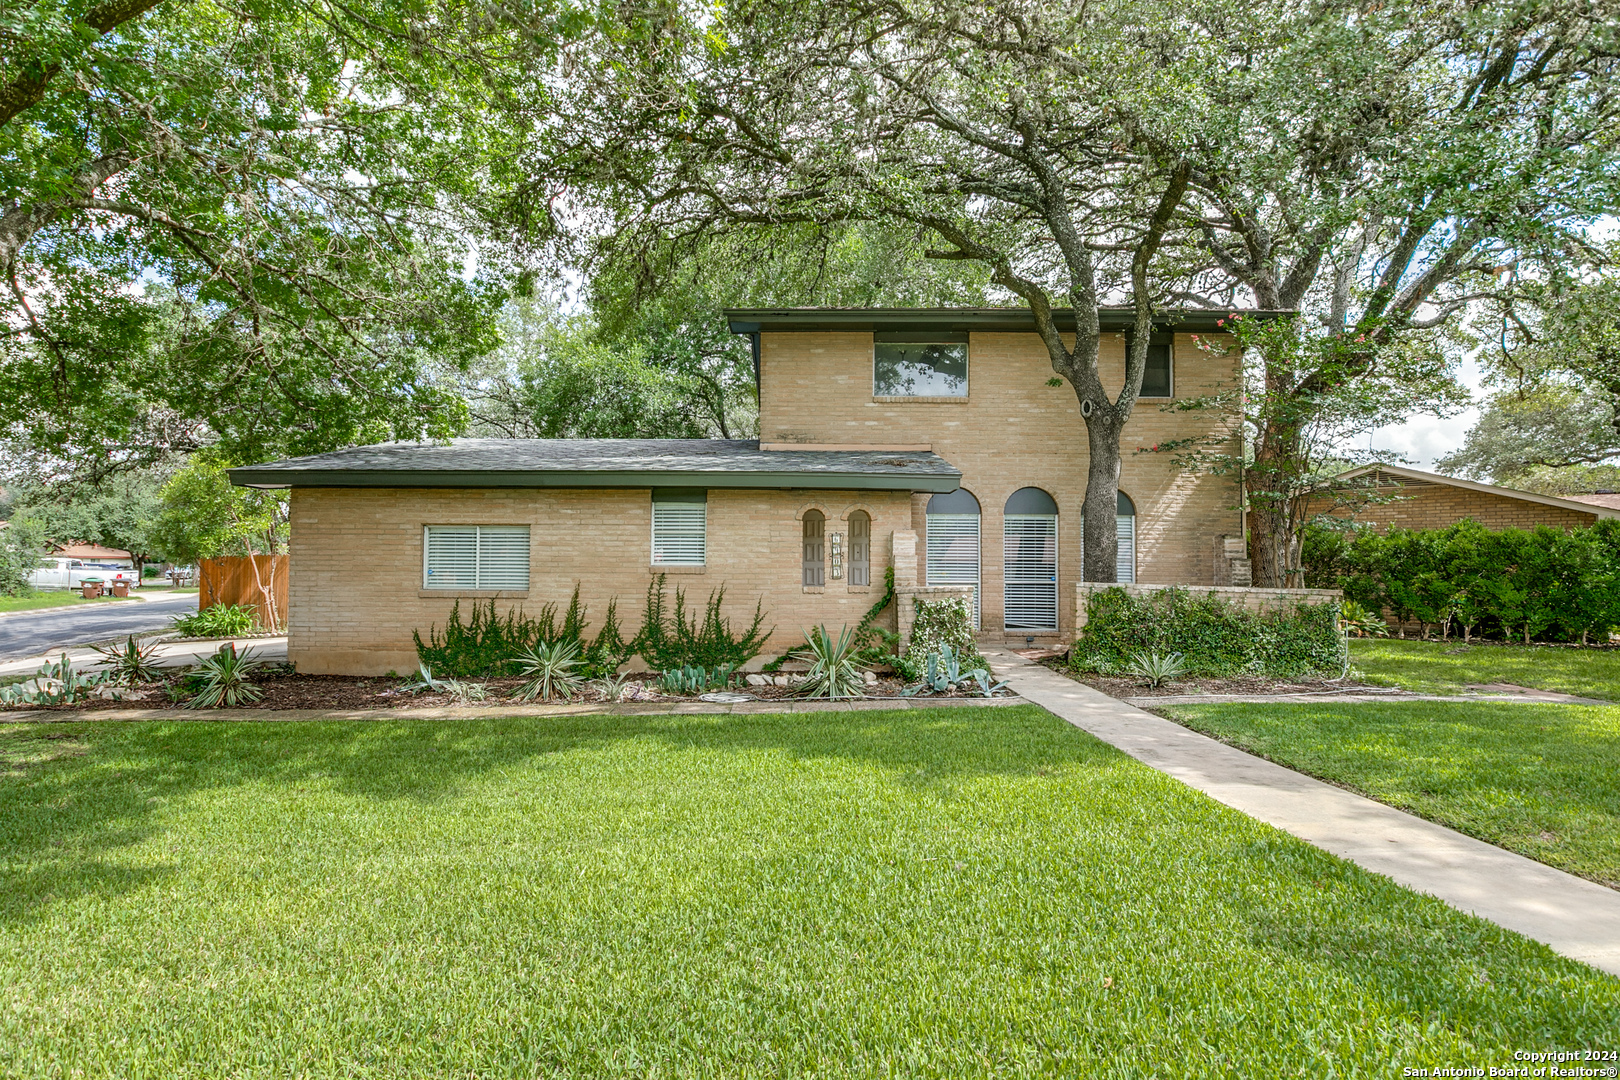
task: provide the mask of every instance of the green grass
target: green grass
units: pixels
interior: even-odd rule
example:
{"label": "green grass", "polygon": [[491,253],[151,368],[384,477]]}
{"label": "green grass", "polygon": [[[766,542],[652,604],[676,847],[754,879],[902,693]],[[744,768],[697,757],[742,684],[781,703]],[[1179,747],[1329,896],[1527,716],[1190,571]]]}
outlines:
{"label": "green grass", "polygon": [[1570,872],[1620,889],[1620,707],[1459,702],[1171,706],[1161,710],[1178,722],[1306,773],[1355,789],[1375,799]]}
{"label": "green grass", "polygon": [[80,592],[59,591],[38,593],[21,596],[0,596],[0,613],[35,610],[78,605],[89,605],[122,601],[107,595],[95,600],[85,600]]}
{"label": "green grass", "polygon": [[1368,683],[1401,687],[1422,693],[1455,694],[1468,684],[1506,682],[1534,688],[1591,697],[1620,700],[1620,649],[1582,649],[1564,646],[1444,643],[1394,639],[1351,639],[1352,664]]}
{"label": "green grass", "polygon": [[988,710],[422,722],[44,724],[0,730],[0,1075],[456,1077],[1014,1075],[1387,1077],[1406,1064],[1509,1064],[1511,1049],[1611,1045],[1620,982],[1362,871],[1199,795],[1030,706]]}

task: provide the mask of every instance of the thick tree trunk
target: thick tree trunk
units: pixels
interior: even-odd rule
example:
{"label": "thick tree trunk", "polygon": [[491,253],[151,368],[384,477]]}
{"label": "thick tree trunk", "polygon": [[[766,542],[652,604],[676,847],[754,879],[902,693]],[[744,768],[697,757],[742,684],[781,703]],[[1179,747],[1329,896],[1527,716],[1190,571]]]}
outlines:
{"label": "thick tree trunk", "polygon": [[1250,509],[1249,551],[1254,586],[1270,588],[1299,587],[1303,577],[1296,565],[1305,506],[1301,504],[1300,446],[1301,434],[1298,426],[1270,420],[1261,425],[1253,462],[1245,476]]}
{"label": "thick tree trunk", "polygon": [[1089,582],[1115,582],[1117,578],[1117,503],[1121,461],[1120,438],[1122,425],[1096,412],[1086,418],[1089,456],[1087,486],[1083,503],[1082,536],[1083,549],[1082,580]]}

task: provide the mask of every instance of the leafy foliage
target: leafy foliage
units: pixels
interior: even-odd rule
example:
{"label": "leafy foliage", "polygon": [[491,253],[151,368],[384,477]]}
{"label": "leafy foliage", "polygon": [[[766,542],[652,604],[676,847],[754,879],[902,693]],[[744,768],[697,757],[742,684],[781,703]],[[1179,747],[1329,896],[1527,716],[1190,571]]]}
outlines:
{"label": "leafy foliage", "polygon": [[255,629],[256,609],[249,605],[232,605],[216,604],[193,613],[175,617],[170,624],[172,630],[185,637],[204,638],[235,637],[250,633]]}
{"label": "leafy foliage", "polygon": [[1088,600],[1086,626],[1071,652],[1070,665],[1077,672],[1111,672],[1126,668],[1137,654],[1179,652],[1184,658],[1184,671],[1187,675],[1220,677],[1247,674],[1285,677],[1342,673],[1346,660],[1346,644],[1338,625],[1339,605],[1298,603],[1290,609],[1252,612],[1212,594],[1201,596],[1182,588],[1162,589],[1134,597],[1121,587],[1094,591]]}
{"label": "leafy foliage", "polygon": [[580,647],[578,636],[537,643],[532,649],[518,653],[511,661],[518,675],[525,680],[514,693],[514,697],[527,702],[538,698],[547,701],[557,698],[571,698],[585,680],[578,672]]}
{"label": "leafy foliage", "polygon": [[965,666],[989,667],[977,651],[972,622],[972,612],[968,600],[951,598],[933,601],[921,599],[915,601],[916,615],[905,657],[914,668],[923,664],[928,654],[944,654],[947,649]]}
{"label": "leafy foliage", "polygon": [[196,454],[160,489],[148,531],[149,543],[176,562],[193,563],[205,558],[280,553],[286,551],[289,498],[286,491],[268,491],[231,485],[227,471],[232,462],[213,451]]}
{"label": "leafy foliage", "polygon": [[711,591],[700,619],[696,610],[688,612],[683,589],[676,587],[673,608],[665,598],[665,575],[660,574],[649,584],[641,628],[629,646],[655,670],[692,666],[739,668],[759,653],[774,629],[762,629],[764,615],[761,598],[747,631],[736,632],[722,610],[725,593],[725,585]]}
{"label": "leafy foliage", "polygon": [[262,689],[251,682],[250,677],[257,673],[263,665],[250,659],[247,651],[238,654],[234,643],[226,643],[215,654],[200,663],[190,677],[190,685],[194,694],[184,707],[192,709],[223,707],[235,707],[257,701],[262,697]]}
{"label": "leafy foliage", "polygon": [[1346,599],[1341,606],[1341,623],[1347,632],[1357,637],[1382,637],[1388,635],[1388,625],[1382,618],[1356,601]]}
{"label": "leafy foliage", "polygon": [[45,532],[37,520],[28,515],[14,514],[7,529],[0,529],[0,595],[11,596],[26,595],[31,589],[29,574],[42,565],[45,546]]}
{"label": "leafy foliage", "polygon": [[538,617],[528,616],[520,606],[509,608],[504,616],[497,612],[494,599],[472,606],[470,617],[463,621],[458,600],[454,602],[441,634],[437,624],[431,624],[426,642],[417,630],[412,633],[420,662],[444,676],[454,678],[489,677],[514,673],[517,656],[535,651],[539,646],[567,642],[574,643],[580,677],[587,678],[615,670],[629,653],[621,639],[615,602],[610,602],[604,624],[595,641],[585,645],[586,613],[577,584],[562,615],[555,603],[544,604]]}
{"label": "leafy foliage", "polygon": [[1307,532],[1304,553],[1308,581],[1344,589],[1345,595],[1371,611],[1387,611],[1402,624],[1418,623],[1420,637],[1433,628],[1444,637],[1460,631],[1465,641],[1477,636],[1526,641],[1565,641],[1606,640],[1611,629],[1620,625],[1620,521],[1604,519],[1587,528],[1490,531],[1469,519],[1438,530],[1343,530],[1320,524]]}

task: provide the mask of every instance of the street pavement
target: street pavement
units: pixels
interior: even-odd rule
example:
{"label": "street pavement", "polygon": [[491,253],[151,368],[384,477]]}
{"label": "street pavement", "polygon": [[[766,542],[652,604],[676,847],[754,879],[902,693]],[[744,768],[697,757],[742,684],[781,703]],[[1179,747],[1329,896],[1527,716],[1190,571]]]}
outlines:
{"label": "street pavement", "polygon": [[0,660],[36,656],[73,645],[106,640],[127,635],[166,628],[174,616],[197,610],[197,593],[158,595],[153,598],[0,615]]}

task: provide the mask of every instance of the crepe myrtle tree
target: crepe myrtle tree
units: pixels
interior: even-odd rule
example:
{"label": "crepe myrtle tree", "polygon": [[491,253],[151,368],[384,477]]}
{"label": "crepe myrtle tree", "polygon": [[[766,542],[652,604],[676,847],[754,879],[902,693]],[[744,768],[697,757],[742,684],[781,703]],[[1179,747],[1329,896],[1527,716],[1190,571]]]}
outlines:
{"label": "crepe myrtle tree", "polygon": [[1245,43],[1244,62],[1214,82],[1185,158],[1191,167],[1184,210],[1209,259],[1205,269],[1189,269],[1183,303],[1298,310],[1298,320],[1254,346],[1255,378],[1246,386],[1249,459],[1221,463],[1233,471],[1245,464],[1255,583],[1278,586],[1299,580],[1295,561],[1304,501],[1318,490],[1312,471],[1322,432],[1377,412],[1382,401],[1442,413],[1458,400],[1451,372],[1464,319],[1525,280],[1549,281],[1597,252],[1587,227],[1616,206],[1620,52],[1611,5],[1594,0],[1541,5],[1514,0],[1447,0],[1438,4],[1257,4],[1228,10],[1212,33]]}
{"label": "crepe myrtle tree", "polygon": [[[575,258],[749,230],[871,221],[910,228],[924,236],[931,258],[982,263],[993,283],[1027,303],[1056,375],[1072,385],[1083,418],[1087,459],[1084,574],[1088,580],[1114,581],[1120,437],[1140,390],[1159,288],[1155,264],[1190,180],[1177,142],[1190,62],[1176,20],[1146,4],[1111,2],[1084,5],[820,4],[751,0],[719,10],[664,4],[615,12],[562,51],[562,63],[529,89],[528,109],[549,114],[524,161],[526,180],[511,194],[513,220],[559,206],[544,222]],[[1135,316],[1121,387],[1106,387],[1098,365],[1100,309],[1123,297]],[[1070,338],[1058,328],[1067,307],[1077,330]]]}

